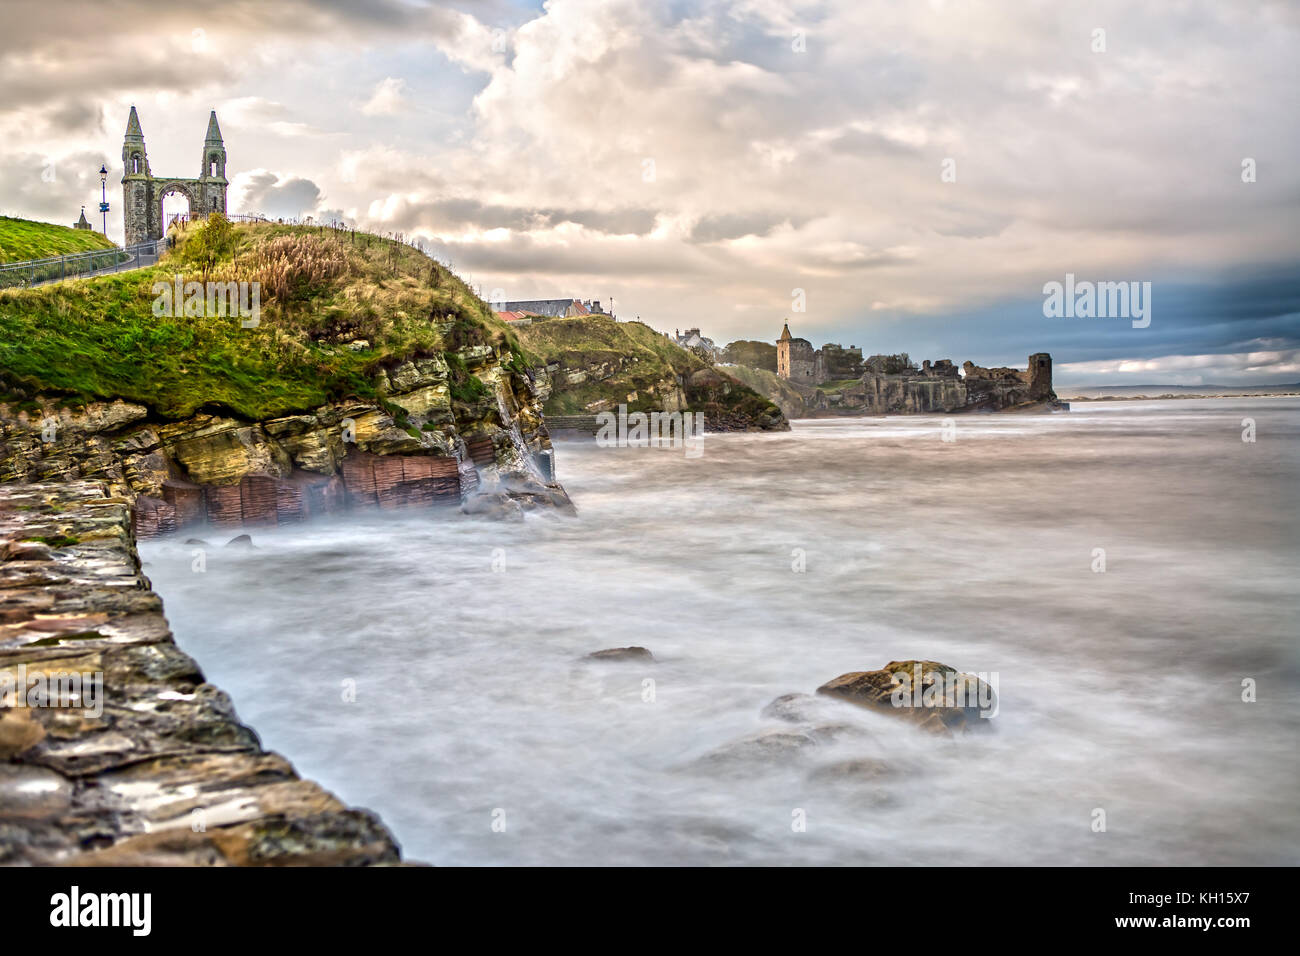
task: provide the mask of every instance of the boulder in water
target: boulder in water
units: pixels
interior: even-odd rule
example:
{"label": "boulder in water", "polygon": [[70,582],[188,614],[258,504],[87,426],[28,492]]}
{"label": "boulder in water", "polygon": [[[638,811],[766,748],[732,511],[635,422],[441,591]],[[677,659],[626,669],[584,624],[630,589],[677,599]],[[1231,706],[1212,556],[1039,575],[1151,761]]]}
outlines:
{"label": "boulder in water", "polygon": [[818,688],[818,693],[844,700],[875,711],[906,719],[928,731],[940,734],[991,726],[989,720],[997,710],[997,697],[992,687],[974,674],[962,673],[947,665],[932,661],[907,660],[891,662],[879,670],[843,674]]}

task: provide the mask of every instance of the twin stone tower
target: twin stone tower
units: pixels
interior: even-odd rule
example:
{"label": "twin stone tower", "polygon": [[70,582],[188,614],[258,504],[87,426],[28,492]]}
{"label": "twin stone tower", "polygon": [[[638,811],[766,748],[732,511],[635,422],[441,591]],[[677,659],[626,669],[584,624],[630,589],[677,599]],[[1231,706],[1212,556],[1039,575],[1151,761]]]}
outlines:
{"label": "twin stone tower", "polygon": [[122,153],[124,168],[123,185],[123,209],[126,245],[162,238],[164,233],[162,205],[165,196],[179,193],[187,198],[191,216],[204,217],[214,211],[225,214],[227,210],[226,152],[215,112],[211,112],[202,151],[200,174],[196,179],[153,175],[149,166],[144,139],[136,109],[131,106]]}

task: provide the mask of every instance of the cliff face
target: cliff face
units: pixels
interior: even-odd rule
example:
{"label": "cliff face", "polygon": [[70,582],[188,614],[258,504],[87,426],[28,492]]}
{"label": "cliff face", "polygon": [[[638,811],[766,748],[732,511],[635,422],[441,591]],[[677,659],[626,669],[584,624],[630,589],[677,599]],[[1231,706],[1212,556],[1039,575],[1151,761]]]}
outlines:
{"label": "cliff face", "polygon": [[48,398],[21,410],[0,404],[0,481],[103,479],[114,494],[136,498],[137,530],[143,537],[205,523],[224,528],[282,524],[356,507],[459,505],[468,511],[507,515],[535,506],[571,508],[562,487],[552,479],[550,441],[540,412],[544,391],[504,363],[512,359],[485,345],[454,353],[483,388],[471,401],[454,400],[450,368],[442,356],[404,362],[379,374],[377,401],[328,404],[305,413],[256,421],[218,414],[199,414],[177,421],[157,421],[144,406],[118,401],[69,409]]}
{"label": "cliff face", "polygon": [[544,362],[540,375],[550,392],[544,408],[548,419],[562,425],[567,421],[588,420],[592,415],[626,405],[628,412],[695,412],[703,415],[709,431],[782,430],[790,427],[779,407],[766,397],[639,322],[618,322],[604,315],[545,320],[519,330],[520,342]]}
{"label": "cliff face", "polygon": [[0,865],[176,866],[181,865],[362,865],[399,862],[399,849],[391,834],[372,812],[351,808],[313,782],[300,778],[286,759],[263,749],[254,731],[240,722],[227,695],[207,682],[198,665],[175,645],[158,596],[143,575],[130,528],[130,500],[109,495],[101,482],[65,482],[41,485],[0,485]]}
{"label": "cliff face", "polygon": [[[548,394],[513,335],[455,275],[408,246],[373,236],[263,224],[232,228],[217,220],[193,231],[158,267],[51,287],[0,294],[0,481],[99,479],[136,502],[137,530],[144,536],[207,522],[220,527],[279,524],[352,507],[449,504],[503,518],[533,507],[572,507],[555,478],[542,406]],[[221,255],[201,265],[213,285],[242,283],[262,289],[261,313],[251,320],[206,307],[202,296],[178,309],[181,296],[159,296],[196,277],[195,246],[212,250],[213,235],[224,237]]]}
{"label": "cliff face", "polygon": [[787,380],[780,377],[773,371],[738,364],[726,366],[723,370],[728,375],[735,378],[776,404],[787,419],[810,417],[811,402],[815,403],[816,389],[804,389]]}

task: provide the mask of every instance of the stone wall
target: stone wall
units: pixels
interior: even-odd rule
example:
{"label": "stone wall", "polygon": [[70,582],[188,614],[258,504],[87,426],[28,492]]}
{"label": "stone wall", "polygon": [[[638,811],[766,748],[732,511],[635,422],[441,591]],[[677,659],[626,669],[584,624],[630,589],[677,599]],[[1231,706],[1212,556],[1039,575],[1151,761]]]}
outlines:
{"label": "stone wall", "polygon": [[[199,666],[176,646],[159,598],[142,572],[130,525],[131,500],[112,495],[104,482],[0,485],[0,830],[0,865],[369,865],[399,862],[400,849],[377,815],[350,807],[312,781],[301,779],[287,760],[262,748],[255,732],[240,722],[226,693],[206,682]],[[80,698],[32,696],[56,679],[71,688],[73,677],[82,682]]]}

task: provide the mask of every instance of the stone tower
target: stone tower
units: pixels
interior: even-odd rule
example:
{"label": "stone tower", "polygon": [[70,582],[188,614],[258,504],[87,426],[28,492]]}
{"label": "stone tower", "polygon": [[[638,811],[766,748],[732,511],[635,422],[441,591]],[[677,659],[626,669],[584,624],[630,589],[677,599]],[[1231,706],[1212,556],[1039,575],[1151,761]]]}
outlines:
{"label": "stone tower", "polygon": [[211,111],[203,149],[202,171],[199,178],[201,209],[190,208],[192,213],[205,216],[214,211],[225,213],[228,182],[226,175],[226,152],[219,127],[215,110]]}
{"label": "stone tower", "polygon": [[1055,398],[1052,382],[1052,361],[1049,353],[1035,353],[1028,356],[1028,367],[1025,374],[1028,386],[1028,398],[1032,401],[1038,401],[1051,400]]}
{"label": "stone tower", "polygon": [[149,165],[145,143],[136,108],[131,106],[122,153],[124,172],[122,181],[125,243],[129,245],[163,237],[164,226],[162,208],[163,199],[170,194],[183,194],[188,201],[191,217],[202,218],[213,212],[227,213],[226,153],[215,112],[211,112],[203,147],[200,174],[197,178],[154,176]]}
{"label": "stone tower", "polygon": [[826,379],[819,367],[818,354],[808,340],[791,336],[787,321],[784,325],[781,336],[777,341],[777,373],[779,377],[805,384],[817,384]]}
{"label": "stone tower", "polygon": [[792,338],[787,322],[785,323],[780,337],[777,342],[777,373],[780,378],[790,379],[790,345]]}

